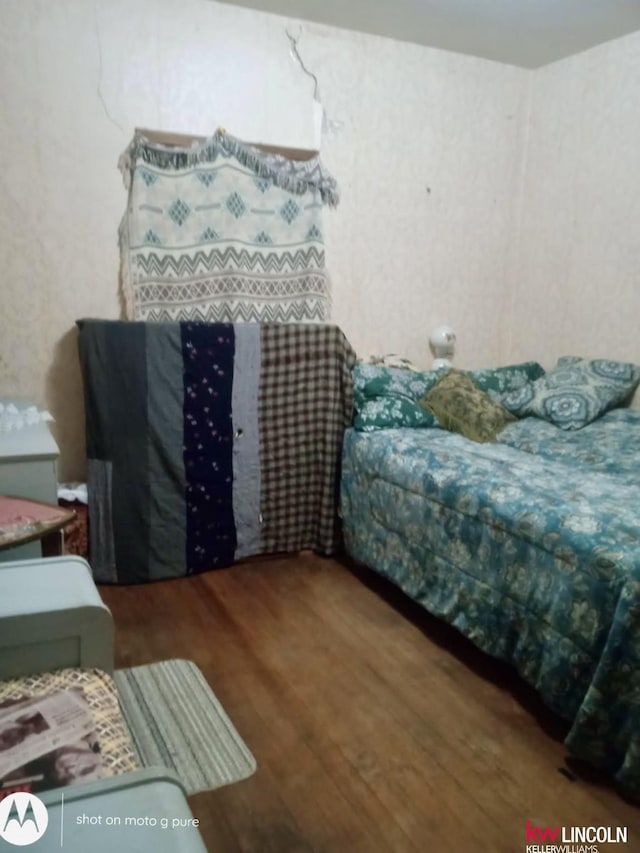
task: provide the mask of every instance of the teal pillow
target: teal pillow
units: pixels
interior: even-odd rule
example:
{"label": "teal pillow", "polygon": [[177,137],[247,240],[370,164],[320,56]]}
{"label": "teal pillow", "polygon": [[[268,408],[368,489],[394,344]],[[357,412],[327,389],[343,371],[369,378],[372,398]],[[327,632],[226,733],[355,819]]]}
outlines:
{"label": "teal pillow", "polygon": [[556,367],[534,382],[508,394],[502,401],[506,408],[520,416],[532,415],[545,420],[565,430],[578,430],[595,420],[610,409],[623,404],[629,399],[640,382],[640,367],[633,364],[600,359],[588,360],[572,356],[559,358]]}
{"label": "teal pillow", "polygon": [[442,373],[437,371],[418,372],[412,370],[360,363],[356,363],[353,369],[353,380],[355,396],[360,399],[373,399],[388,395],[405,397],[415,402],[423,396],[435,383]]}
{"label": "teal pillow", "polygon": [[438,426],[434,416],[417,405],[417,401],[435,385],[443,371],[416,372],[411,370],[361,363],[357,363],[353,370],[355,416],[353,425],[355,429],[362,431],[372,431],[378,429],[405,427],[421,428]]}
{"label": "teal pillow", "polygon": [[503,399],[506,395],[522,389],[532,382],[545,375],[545,371],[540,363],[533,361],[518,364],[479,370],[466,371],[478,389],[490,395],[493,399],[503,403]]}
{"label": "teal pillow", "polygon": [[353,424],[355,429],[363,432],[400,427],[421,428],[438,426],[437,421],[433,414],[421,408],[417,403],[400,396],[388,396],[375,399],[365,400],[356,413]]}

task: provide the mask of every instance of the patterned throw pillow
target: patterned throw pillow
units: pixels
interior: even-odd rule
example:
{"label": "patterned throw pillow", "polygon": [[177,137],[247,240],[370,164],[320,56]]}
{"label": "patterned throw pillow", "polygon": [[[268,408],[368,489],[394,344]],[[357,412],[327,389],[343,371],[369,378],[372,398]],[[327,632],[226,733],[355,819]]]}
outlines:
{"label": "patterned throw pillow", "polygon": [[533,361],[518,364],[479,370],[466,371],[467,375],[471,377],[477,388],[487,393],[494,399],[501,403],[506,395],[521,389],[544,375],[545,371],[540,363]]}
{"label": "patterned throw pillow", "polygon": [[444,428],[461,434],[469,439],[479,442],[495,441],[497,434],[507,425],[515,421],[515,417],[500,404],[476,386],[470,376],[457,370],[452,370],[442,377],[420,402],[420,405],[432,412]]}
{"label": "patterned throw pillow", "polygon": [[357,363],[353,371],[355,416],[353,425],[356,430],[363,431],[403,427],[420,428],[437,426],[436,418],[429,412],[419,406],[418,401],[429,389],[433,387],[442,373],[437,371],[417,372],[399,368],[392,368],[380,365]]}
{"label": "patterned throw pillow", "polygon": [[640,367],[633,364],[600,359],[590,360],[569,356],[559,359],[555,368],[533,383],[509,394],[503,400],[505,407],[520,416],[534,415],[566,430],[577,430],[592,422],[610,409],[625,403],[633,393],[640,381]]}
{"label": "patterned throw pillow", "polygon": [[443,371],[434,371],[418,372],[405,369],[357,362],[353,370],[354,395],[367,399],[372,399],[382,396],[402,396],[417,402],[436,382],[441,375]]}
{"label": "patterned throw pillow", "polygon": [[356,412],[353,425],[356,430],[366,432],[382,429],[405,427],[417,428],[432,427],[436,426],[437,422],[433,414],[421,408],[418,404],[399,396],[389,396],[376,399],[366,400]]}

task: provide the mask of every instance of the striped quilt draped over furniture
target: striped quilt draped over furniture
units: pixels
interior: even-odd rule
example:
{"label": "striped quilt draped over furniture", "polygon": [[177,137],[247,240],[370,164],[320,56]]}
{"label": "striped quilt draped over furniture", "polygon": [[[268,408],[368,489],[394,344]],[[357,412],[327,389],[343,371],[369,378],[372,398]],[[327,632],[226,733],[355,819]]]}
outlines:
{"label": "striped quilt draped over furniture", "polygon": [[86,415],[91,563],[96,582],[131,583],[192,574],[227,565],[251,555],[312,549],[325,555],[334,552],[342,542],[337,510],[340,458],[344,431],[351,421],[353,350],[339,328],[328,324],[253,324],[155,323],[86,320],[78,321]]}
{"label": "striped quilt draped over furniture", "polygon": [[257,322],[325,322],[329,317],[329,281],[325,266],[322,214],[323,204],[338,205],[338,186],[317,155],[308,160],[295,160],[263,151],[219,130],[212,137],[188,147],[168,146],[151,141],[138,131],[119,161],[129,193],[127,210],[120,226],[120,242],[123,298],[127,319],[154,321]]}

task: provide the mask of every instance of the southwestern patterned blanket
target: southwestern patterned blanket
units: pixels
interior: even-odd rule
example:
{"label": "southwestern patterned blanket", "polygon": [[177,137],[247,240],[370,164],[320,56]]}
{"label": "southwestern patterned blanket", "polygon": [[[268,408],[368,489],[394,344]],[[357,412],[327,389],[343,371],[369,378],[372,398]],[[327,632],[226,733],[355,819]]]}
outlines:
{"label": "southwestern patterned blanket", "polygon": [[129,191],[128,207],[120,228],[123,294],[128,319],[149,321],[266,322],[326,322],[330,307],[329,280],[326,269],[322,220],[323,205],[337,206],[339,198],[337,183],[317,155],[308,160],[295,160],[263,151],[219,130],[212,137],[188,147],[166,146],[153,142],[138,131],[119,162]]}
{"label": "southwestern patterned blanket", "polygon": [[229,565],[237,559],[257,554],[312,549],[327,555],[335,550],[340,541],[337,507],[339,463],[344,431],[351,421],[353,351],[341,331],[333,325],[295,324],[156,323],[79,320],[79,344],[85,395],[92,570],[97,582],[130,583],[180,576]]}
{"label": "southwestern patterned blanket", "polygon": [[531,417],[505,428],[498,444],[478,444],[440,429],[394,429],[365,433],[349,430],[345,439],[341,498],[345,543],[352,557],[388,577],[432,613],[451,623],[483,650],[514,665],[553,710],[572,723],[566,743],[572,753],[609,772],[630,796],[640,797],[640,490],[640,411],[619,408],[579,431],[569,433]]}

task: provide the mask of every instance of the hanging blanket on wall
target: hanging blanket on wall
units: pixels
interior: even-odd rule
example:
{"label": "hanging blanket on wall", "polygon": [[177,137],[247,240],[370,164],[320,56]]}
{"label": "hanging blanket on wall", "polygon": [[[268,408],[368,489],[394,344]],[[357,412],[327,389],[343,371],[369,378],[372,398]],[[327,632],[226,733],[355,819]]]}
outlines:
{"label": "hanging blanket on wall", "polygon": [[326,270],[321,216],[323,204],[338,205],[338,186],[318,157],[302,161],[264,152],[219,130],[213,137],[190,147],[169,147],[150,141],[138,132],[119,161],[129,192],[128,207],[120,228],[122,286],[127,319],[156,321],[259,322],[323,322],[329,318],[329,282]]}
{"label": "hanging blanket on wall", "polygon": [[78,323],[86,408],[91,564],[97,582],[130,583],[185,575],[227,565],[250,555],[311,549],[323,554],[335,552],[341,541],[336,508],[342,438],[352,416],[351,370],[356,356],[339,328],[326,324],[253,324],[151,323],[85,320]]}

